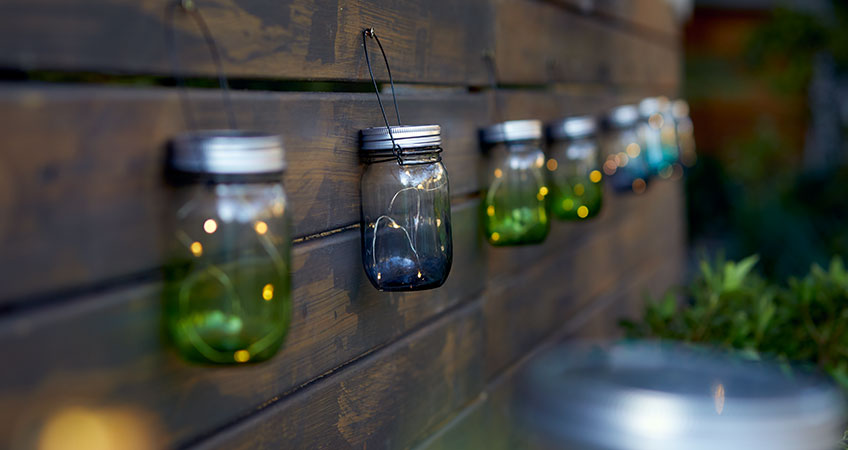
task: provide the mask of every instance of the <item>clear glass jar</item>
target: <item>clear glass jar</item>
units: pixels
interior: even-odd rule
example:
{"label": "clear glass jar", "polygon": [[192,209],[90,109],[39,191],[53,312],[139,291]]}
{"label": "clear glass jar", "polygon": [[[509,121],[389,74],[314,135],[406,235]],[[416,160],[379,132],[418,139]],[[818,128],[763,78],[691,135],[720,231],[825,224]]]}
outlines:
{"label": "clear glass jar", "polygon": [[189,360],[211,363],[231,364],[261,361],[273,356],[281,345],[289,327],[291,312],[290,263],[291,244],[287,202],[282,183],[284,164],[282,143],[279,136],[262,133],[233,131],[205,131],[180,135],[171,142],[168,160],[168,174],[172,185],[171,206],[166,229],[166,250],[164,299],[166,327],[179,352]]}
{"label": "clear glass jar", "polygon": [[680,161],[686,167],[693,167],[697,160],[696,149],[694,135],[694,127],[689,112],[689,105],[684,99],[677,99],[672,104],[672,114],[674,118],[678,144],[680,151]]}
{"label": "clear glass jar", "polygon": [[624,105],[613,109],[609,114],[606,121],[607,129],[601,140],[601,146],[606,156],[603,166],[603,171],[607,178],[607,182],[616,192],[628,192],[643,193],[646,189],[650,174],[646,158],[644,134],[639,132],[639,115],[638,108],[634,105]]}
{"label": "clear glass jar", "polygon": [[[452,243],[449,182],[447,172],[441,160],[441,138],[439,125],[420,126],[391,126],[391,138],[385,126],[361,130],[361,155],[367,165],[361,179],[361,225],[363,266],[371,283],[380,291],[414,291],[439,287],[446,281],[452,265]],[[393,152],[392,136],[400,151]]]}
{"label": "clear glass jar", "polygon": [[660,178],[667,179],[672,177],[674,166],[679,160],[679,150],[675,122],[671,110],[671,105],[666,97],[650,97],[642,100],[639,106],[641,117],[641,124],[645,137],[647,157],[649,168],[652,174],[657,174]]}
{"label": "clear glass jar", "polygon": [[550,182],[549,204],[553,214],[562,220],[581,220],[596,216],[601,209],[603,197],[602,175],[599,160],[599,146],[596,139],[597,123],[593,117],[581,116],[564,119],[549,126],[549,158],[546,164]]}
{"label": "clear glass jar", "polygon": [[533,244],[543,242],[549,232],[549,221],[546,200],[549,190],[547,186],[544,166],[545,156],[541,148],[542,134],[542,123],[536,120],[507,121],[482,130],[482,140],[489,157],[485,180],[487,187],[483,193],[482,216],[486,238],[494,246]]}

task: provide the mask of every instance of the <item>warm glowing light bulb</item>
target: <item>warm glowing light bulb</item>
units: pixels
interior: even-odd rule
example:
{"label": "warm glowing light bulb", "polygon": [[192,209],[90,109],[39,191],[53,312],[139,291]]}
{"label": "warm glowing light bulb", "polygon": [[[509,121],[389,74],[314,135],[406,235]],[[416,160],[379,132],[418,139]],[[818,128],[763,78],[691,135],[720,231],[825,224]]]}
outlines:
{"label": "warm glowing light bulb", "polygon": [[631,158],[635,158],[638,157],[641,152],[641,148],[638,143],[633,142],[629,144],[628,144],[625,150],[626,154]]}
{"label": "warm glowing light bulb", "polygon": [[546,166],[549,171],[556,171],[558,167],[558,163],[555,159],[551,158],[547,162]]}
{"label": "warm glowing light bulb", "polygon": [[215,233],[218,227],[217,222],[213,219],[207,219],[203,224],[203,228],[206,233],[211,234]]}
{"label": "warm glowing light bulb", "polygon": [[273,285],[269,283],[264,286],[262,290],[262,298],[266,301],[270,301],[273,297],[274,293],[274,289]]}
{"label": "warm glowing light bulb", "polygon": [[632,182],[632,188],[633,192],[639,194],[643,193],[646,189],[646,183],[643,179],[639,178],[638,178]]}
{"label": "warm glowing light bulb", "polygon": [[580,218],[584,218],[588,216],[589,211],[587,207],[585,206],[580,206],[577,210],[577,214]]}
{"label": "warm glowing light bulb", "polygon": [[377,280],[381,280],[381,274],[379,271],[377,274]]}
{"label": "warm glowing light bulb", "polygon": [[441,225],[441,220],[442,219],[438,218],[437,217],[436,222],[437,227],[440,227]]}
{"label": "warm glowing light bulb", "polygon": [[487,215],[491,217],[492,216],[494,216],[495,212],[495,208],[493,205],[489,205],[487,208]]}
{"label": "warm glowing light bulb", "polygon": [[544,197],[545,196],[547,195],[549,191],[547,187],[546,186],[542,186],[539,190],[539,194]]}
{"label": "warm glowing light bulb", "polygon": [[422,272],[419,270],[417,274],[417,276],[419,279],[423,278]]}
{"label": "warm glowing light bulb", "polygon": [[260,235],[264,235],[268,230],[268,225],[263,221],[257,221],[254,226],[256,233]]}
{"label": "warm glowing light bulb", "polygon": [[500,234],[497,232],[495,232],[491,234],[491,237],[492,241],[498,241],[500,238]]}
{"label": "warm glowing light bulb", "polygon": [[196,241],[190,245],[190,249],[192,253],[195,257],[199,257],[201,256],[203,252],[203,248],[201,243]]}
{"label": "warm glowing light bulb", "polygon": [[598,170],[594,170],[590,172],[590,177],[589,175],[590,180],[592,183],[596,183],[600,182],[602,178],[602,173]]}
{"label": "warm glowing light bulb", "polygon": [[233,357],[236,362],[242,363],[247,362],[250,358],[250,353],[246,350],[239,350],[234,353]]}
{"label": "warm glowing light bulb", "polygon": [[498,168],[499,169],[495,169],[494,174],[494,175],[496,178],[500,178],[504,175],[503,174],[502,170]]}

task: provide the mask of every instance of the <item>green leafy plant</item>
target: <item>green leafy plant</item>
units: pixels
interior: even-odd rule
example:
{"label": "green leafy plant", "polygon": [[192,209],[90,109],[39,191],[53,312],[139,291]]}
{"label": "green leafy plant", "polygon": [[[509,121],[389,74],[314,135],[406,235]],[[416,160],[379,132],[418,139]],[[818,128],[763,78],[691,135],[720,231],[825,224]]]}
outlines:
{"label": "green leafy plant", "polygon": [[804,278],[790,278],[784,286],[771,283],[753,271],[760,257],[754,255],[737,262],[718,259],[713,262],[701,261],[699,273],[683,292],[686,301],[680,302],[680,292],[672,290],[659,299],[648,299],[641,320],[624,320],[621,324],[630,338],[654,338],[703,343],[739,350],[753,359],[766,355],[787,362],[815,364],[830,375],[844,390],[848,391],[848,272],[840,258],[833,258],[827,269],[815,264]]}

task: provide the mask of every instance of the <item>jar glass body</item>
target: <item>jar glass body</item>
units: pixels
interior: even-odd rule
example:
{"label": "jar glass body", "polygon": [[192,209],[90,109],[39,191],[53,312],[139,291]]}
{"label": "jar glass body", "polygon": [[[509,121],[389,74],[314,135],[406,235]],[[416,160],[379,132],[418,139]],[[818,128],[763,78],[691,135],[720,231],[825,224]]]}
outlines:
{"label": "jar glass body", "polygon": [[274,355],[282,343],[289,327],[291,312],[290,263],[291,245],[287,200],[278,175],[276,180],[258,182],[182,182],[172,192],[172,211],[167,229],[164,302],[167,328],[179,351],[190,360],[213,363],[240,363],[262,361]]}
{"label": "jar glass body", "polygon": [[602,142],[602,148],[606,157],[603,166],[603,171],[607,178],[607,181],[615,191],[621,192],[632,191],[640,194],[646,189],[650,173],[644,149],[646,145],[644,133],[639,132],[644,128],[639,128],[635,127],[614,128],[605,133]]}
{"label": "jar glass body", "polygon": [[399,164],[396,159],[368,164],[361,178],[362,255],[365,272],[373,285],[381,291],[411,291],[435,288],[442,285],[446,280],[452,264],[452,243],[449,184],[447,172],[436,152],[403,159],[405,164]]}
{"label": "jar glass body", "polygon": [[549,221],[545,198],[549,195],[544,167],[545,157],[537,140],[496,144],[489,149],[488,165],[485,179],[487,188],[483,193],[482,212],[485,236],[492,245],[503,246],[541,243],[546,237],[549,230]]}
{"label": "jar glass body", "polygon": [[550,194],[548,198],[552,213],[559,218],[565,220],[580,220],[596,216],[601,209],[603,197],[602,176],[599,160],[599,146],[595,138],[582,138],[571,140],[558,140],[551,143],[549,153],[550,157],[546,164],[550,181]]}
{"label": "jar glass body", "polygon": [[647,163],[652,174],[658,175],[662,178],[669,178],[673,170],[673,165],[679,161],[679,149],[675,122],[671,114],[663,113],[655,113],[640,123],[640,128],[644,134]]}

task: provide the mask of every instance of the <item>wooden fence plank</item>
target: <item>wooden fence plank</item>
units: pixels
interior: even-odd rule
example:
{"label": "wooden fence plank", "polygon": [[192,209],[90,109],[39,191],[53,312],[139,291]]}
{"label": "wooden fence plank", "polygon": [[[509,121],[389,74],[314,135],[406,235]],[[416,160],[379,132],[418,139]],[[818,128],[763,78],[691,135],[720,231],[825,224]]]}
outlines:
{"label": "wooden fence plank", "polygon": [[[486,0],[376,1],[350,0],[289,0],[273,2],[258,0],[197,0],[197,4],[219,45],[225,72],[231,77],[307,79],[369,80],[363,53],[361,31],[367,27],[375,27],[388,53],[396,81],[467,84],[485,83],[486,77],[482,56],[489,41],[491,14]],[[32,70],[36,69],[157,74],[169,75],[173,72],[164,33],[164,13],[169,0],[148,0],[141,2],[122,0],[11,0],[0,7],[0,66]],[[187,18],[178,16],[175,24],[181,69],[190,74],[214,76],[215,70],[197,27]],[[375,73],[385,79],[385,68],[375,66]]]}
{"label": "wooden fence plank", "polygon": [[[555,82],[609,82],[632,84],[658,80],[667,62],[667,44],[646,39],[612,24],[578,14],[555,4],[535,1],[471,0],[459,2],[448,0],[415,1],[309,0],[264,1],[260,0],[198,0],[198,4],[220,46],[225,72],[231,77],[247,78],[369,81],[361,40],[361,29],[373,25],[387,50],[396,81],[480,86],[489,84],[483,55],[494,47],[502,82],[528,84]],[[173,72],[164,39],[163,20],[166,0],[129,1],[125,0],[12,0],[0,5],[0,67],[34,70],[131,73],[168,75]],[[183,17],[176,23],[180,68],[190,74],[213,77],[216,73],[198,31],[192,22]],[[638,61],[648,76],[635,77],[626,57],[627,41],[639,40],[639,54],[648,55],[666,49],[650,59]],[[609,9],[620,15],[655,16],[654,8],[616,6]],[[385,80],[385,69],[376,67],[375,75]]]}
{"label": "wooden fence plank", "polygon": [[623,273],[617,288],[592,299],[593,306],[586,308],[585,314],[568,320],[561,328],[531,350],[497,377],[490,380],[485,389],[476,401],[454,415],[443,427],[416,446],[415,450],[459,450],[471,448],[484,448],[493,450],[526,448],[513,405],[513,392],[517,373],[537,354],[565,340],[578,340],[601,341],[614,339],[621,334],[617,322],[620,317],[632,316],[635,311],[629,306],[640,304],[645,292],[652,291],[656,296],[661,290],[679,282],[681,273],[679,261],[673,258],[655,258],[630,273]]}
{"label": "wooden fence plank", "polygon": [[455,314],[447,316],[336,375],[331,376],[288,400],[273,406],[235,427],[217,435],[196,448],[203,449],[304,448],[406,448],[432,431],[443,418],[475,398],[484,386],[482,354],[482,315],[479,301],[474,301]]}
{"label": "wooden fence plank", "polygon": [[208,432],[254,410],[263,403],[391,341],[466,298],[478,297],[485,281],[485,249],[477,233],[477,200],[454,208],[455,262],[447,283],[438,290],[410,293],[380,293],[371,287],[361,267],[358,229],[296,245],[293,266],[293,321],[284,346],[279,354],[266,363],[232,368],[198,366],[185,363],[164,344],[160,329],[160,284],[127,288],[36,313],[9,318],[0,322],[0,349],[13,363],[0,372],[0,447],[15,447],[13,439],[29,442],[45,423],[70,408],[79,407],[102,410],[132,408],[135,417],[158,417],[154,443],[157,448],[177,443]]}
{"label": "wooden fence plank", "polygon": [[[664,86],[675,88],[678,82],[678,56],[672,39],[668,45],[662,45],[621,30],[612,25],[578,16],[553,3],[528,0],[498,2],[496,14],[495,51],[499,81],[506,83],[572,83],[577,82],[603,84]],[[527,30],[544,30],[536,33]]]}
{"label": "wooden fence plank", "polygon": [[[502,284],[499,289],[487,289],[485,306],[487,338],[487,375],[492,376],[534,347],[542,338],[557,328],[588,301],[621,285],[621,277],[644,263],[644,258],[655,255],[661,255],[682,264],[678,250],[681,246],[676,224],[682,220],[682,205],[678,203],[680,183],[654,183],[649,192],[641,196],[621,197],[608,197],[617,200],[610,208],[626,210],[629,214],[609,225],[600,222],[591,229],[591,234],[581,239],[576,234],[558,233],[542,247],[522,249],[492,249],[490,271],[513,271],[522,266],[528,267],[520,281]],[[557,245],[556,241],[569,238],[574,241],[570,245],[564,242]]]}
{"label": "wooden fence plank", "polygon": [[[6,138],[6,149],[0,157],[0,267],[6,268],[0,274],[0,305],[23,296],[37,296],[156,269],[160,265],[163,216],[168,213],[168,189],[161,175],[165,141],[185,129],[175,91],[167,89],[127,89],[51,87],[24,87],[8,84],[0,88],[0,130]],[[232,97],[241,127],[278,132],[284,137],[289,165],[284,181],[292,206],[295,236],[309,235],[356,223],[359,219],[359,179],[362,169],[358,154],[358,129],[379,125],[381,119],[373,94],[351,94],[239,92]],[[452,194],[459,196],[475,193],[479,186],[477,166],[481,160],[476,129],[497,119],[491,114],[492,95],[430,91],[404,94],[398,99],[405,123],[437,123],[443,125],[444,160],[450,175]],[[569,114],[598,112],[613,104],[611,95],[499,92],[506,118],[536,118],[551,120]],[[189,92],[201,126],[216,127],[224,123],[218,92],[201,90]]]}
{"label": "wooden fence plank", "polygon": [[637,31],[642,31],[669,38],[677,36],[680,32],[680,28],[674,16],[674,12],[668,2],[664,0],[550,0],[565,5],[586,15],[598,16],[602,19],[610,20]]}

